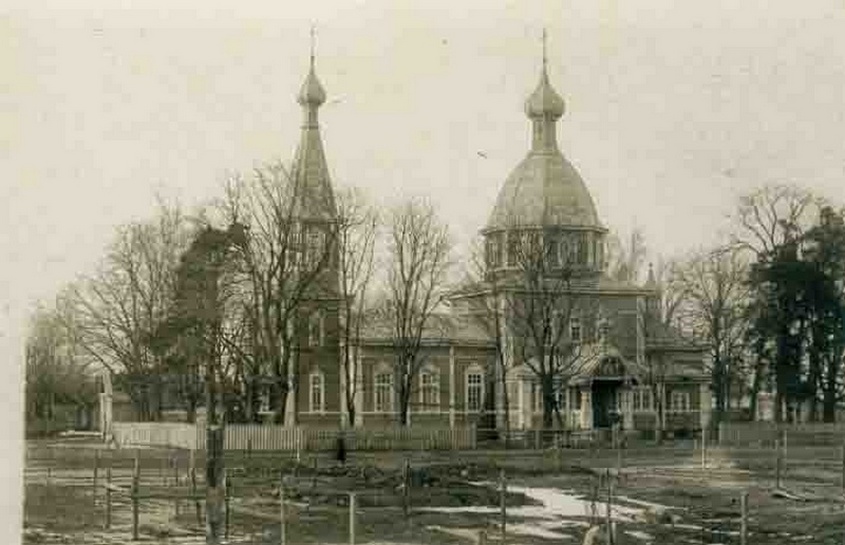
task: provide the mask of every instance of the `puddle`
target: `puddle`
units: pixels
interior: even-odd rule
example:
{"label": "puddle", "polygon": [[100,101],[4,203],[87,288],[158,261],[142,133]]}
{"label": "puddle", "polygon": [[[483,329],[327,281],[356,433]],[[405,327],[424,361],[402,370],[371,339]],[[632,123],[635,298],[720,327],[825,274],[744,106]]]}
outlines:
{"label": "puddle", "polygon": [[652,535],[642,531],[632,530],[626,530],[625,533],[637,539],[647,541],[652,541],[655,539]]}
{"label": "puddle", "polygon": [[[509,507],[507,511],[509,517],[516,517],[538,519],[551,519],[559,522],[563,519],[575,517],[590,517],[593,506],[593,502],[581,495],[575,494],[570,491],[553,488],[546,488],[509,486],[508,491],[522,494],[531,499],[541,503],[543,505],[534,505]],[[483,506],[462,506],[460,507],[429,507],[420,509],[431,512],[450,513],[487,514],[499,513],[499,507]],[[642,507],[633,507],[629,505],[614,504],[611,513],[611,519],[620,522],[631,522],[646,510]],[[597,515],[604,517],[606,506],[601,502],[597,502],[595,506]],[[481,485],[488,485],[491,483],[473,483]]]}
{"label": "puddle", "polygon": [[559,539],[574,539],[574,536],[550,530],[544,527],[533,524],[521,523],[512,523],[507,525],[507,530],[509,534],[515,534],[556,540]]}

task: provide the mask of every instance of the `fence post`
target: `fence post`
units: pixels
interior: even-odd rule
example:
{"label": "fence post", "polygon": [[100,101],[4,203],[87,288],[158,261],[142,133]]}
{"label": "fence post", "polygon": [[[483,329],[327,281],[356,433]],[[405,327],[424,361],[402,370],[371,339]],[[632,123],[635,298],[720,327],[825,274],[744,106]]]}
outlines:
{"label": "fence post", "polygon": [[776,489],[781,489],[781,478],[782,460],[781,456],[782,452],[781,449],[780,440],[776,438],[775,442],[776,458]]}
{"label": "fence post", "polygon": [[112,471],[111,466],[109,466],[106,471],[106,530],[110,529],[111,523],[111,493]]}
{"label": "fence post", "polygon": [[479,530],[478,529],[477,538],[477,545],[487,545],[486,531],[483,529]]}
{"label": "fence post", "polygon": [[356,493],[349,493],[349,545],[355,545],[356,541],[355,511],[356,511]]}
{"label": "fence post", "polygon": [[283,475],[280,475],[279,493],[280,503],[280,545],[286,545],[286,527],[285,504],[285,499],[284,480]]}
{"label": "fence post", "polygon": [[191,490],[191,494],[194,499],[196,516],[198,526],[202,525],[200,500],[197,494],[197,484],[195,462],[194,455],[194,451],[192,448],[190,458],[190,468]]}
{"label": "fence post", "polygon": [[506,497],[507,487],[504,468],[501,468],[499,475],[500,500],[501,530],[501,542],[503,545],[506,541],[506,523],[507,519],[506,504]]}
{"label": "fence post", "polygon": [[132,530],[133,540],[136,541],[139,539],[139,465],[136,450],[135,469],[133,473],[131,490],[132,506]]}
{"label": "fence post", "polygon": [[178,458],[175,453],[172,458],[173,480],[175,486],[178,487],[179,485],[179,475]]}
{"label": "fence post", "polygon": [[741,545],[747,545],[747,530],[748,508],[747,502],[748,502],[748,492],[743,492],[740,497],[741,519],[740,541]]}
{"label": "fence post", "polygon": [[707,431],[705,428],[702,428],[701,441],[701,465],[703,471],[707,469]]}
{"label": "fence post", "polygon": [[409,515],[410,507],[410,488],[411,484],[410,473],[411,471],[409,458],[404,458],[402,478],[403,482],[403,513],[406,519]]}
{"label": "fence post", "polygon": [[99,455],[99,450],[95,450],[94,464],[93,473],[93,502],[96,507],[96,503],[98,484],[98,477]]}
{"label": "fence post", "polygon": [[224,483],[224,497],[225,517],[224,534],[224,538],[228,541],[229,537],[230,515],[230,484],[231,482],[225,469],[223,475]]}
{"label": "fence post", "polygon": [[842,466],[841,470],[842,476],[841,478],[842,480],[841,484],[843,492],[845,492],[845,443],[843,443],[842,450]]}
{"label": "fence post", "polygon": [[612,518],[613,485],[609,470],[607,468],[605,475],[608,488],[608,492],[606,508],[606,521],[608,541],[609,545],[614,545],[615,540],[614,536]]}

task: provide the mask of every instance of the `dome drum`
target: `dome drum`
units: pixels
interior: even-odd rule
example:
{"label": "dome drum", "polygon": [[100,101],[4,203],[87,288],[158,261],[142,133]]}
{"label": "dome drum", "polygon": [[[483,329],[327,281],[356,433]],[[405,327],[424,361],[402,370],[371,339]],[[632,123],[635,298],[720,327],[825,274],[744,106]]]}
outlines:
{"label": "dome drum", "polygon": [[599,273],[604,270],[605,250],[605,229],[586,228],[536,227],[530,228],[488,230],[484,232],[485,240],[485,261],[488,271],[534,268],[551,272],[567,270],[576,275]]}

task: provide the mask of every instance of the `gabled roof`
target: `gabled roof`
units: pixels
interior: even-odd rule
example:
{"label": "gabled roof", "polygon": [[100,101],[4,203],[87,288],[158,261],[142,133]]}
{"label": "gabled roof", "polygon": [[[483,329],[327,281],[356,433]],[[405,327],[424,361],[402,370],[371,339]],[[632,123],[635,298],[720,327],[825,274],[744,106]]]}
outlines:
{"label": "gabled roof", "polygon": [[[468,314],[459,314],[446,311],[430,315],[423,332],[422,339],[424,344],[454,343],[479,344],[492,345],[493,340],[481,317]],[[362,344],[378,344],[391,343],[394,337],[393,326],[388,316],[382,314],[374,316],[366,321],[362,333]]]}

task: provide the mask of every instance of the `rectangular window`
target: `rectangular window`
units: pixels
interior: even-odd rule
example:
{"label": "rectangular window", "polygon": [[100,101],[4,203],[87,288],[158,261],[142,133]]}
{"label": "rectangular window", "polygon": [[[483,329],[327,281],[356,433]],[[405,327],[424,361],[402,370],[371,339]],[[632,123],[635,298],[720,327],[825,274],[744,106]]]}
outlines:
{"label": "rectangular window", "polygon": [[581,342],[582,338],[582,330],[580,318],[576,317],[572,317],[570,320],[570,338],[572,342],[577,344]]}
{"label": "rectangular window", "polygon": [[375,412],[380,412],[385,413],[392,412],[392,396],[393,390],[392,375],[389,373],[378,373],[375,378],[375,386],[374,390],[375,400]]}
{"label": "rectangular window", "polygon": [[466,398],[466,402],[467,410],[471,412],[477,412],[481,410],[483,401],[483,378],[481,373],[474,372],[467,375]]}
{"label": "rectangular window", "polygon": [[577,262],[582,265],[587,263],[588,259],[588,240],[585,233],[579,233],[577,238],[578,242],[577,249]]}
{"label": "rectangular window", "polygon": [[573,411],[580,411],[581,407],[581,392],[578,388],[574,388],[570,390],[569,400],[570,402],[570,409]]}
{"label": "rectangular window", "polygon": [[512,232],[507,234],[507,266],[516,266],[519,252],[519,244],[520,240],[518,236]]}
{"label": "rectangular window", "polygon": [[640,387],[642,388],[637,388],[632,391],[632,407],[634,412],[644,412],[652,410],[652,393],[649,387]]}
{"label": "rectangular window", "polygon": [[259,412],[270,412],[270,386],[262,386],[259,390]]}
{"label": "rectangular window", "polygon": [[420,376],[420,394],[422,409],[423,412],[436,412],[439,408],[439,377],[437,373],[432,371],[423,371]]}
{"label": "rectangular window", "polygon": [[306,254],[305,260],[308,267],[316,267],[322,260],[325,247],[325,233],[318,227],[310,227],[306,232],[305,254]]}
{"label": "rectangular window", "polygon": [[688,412],[691,410],[690,393],[682,391],[672,391],[670,399],[670,410],[673,412]]}
{"label": "rectangular window", "polygon": [[323,375],[319,373],[312,373],[310,376],[310,412],[315,412],[319,413],[324,411],[324,398]]}
{"label": "rectangular window", "polygon": [[317,311],[312,314],[309,319],[308,334],[308,342],[309,346],[314,347],[322,346],[323,342],[323,321],[321,312]]}
{"label": "rectangular window", "polygon": [[532,382],[532,388],[533,410],[536,413],[542,413],[543,409],[542,390],[541,385],[536,382]]}

